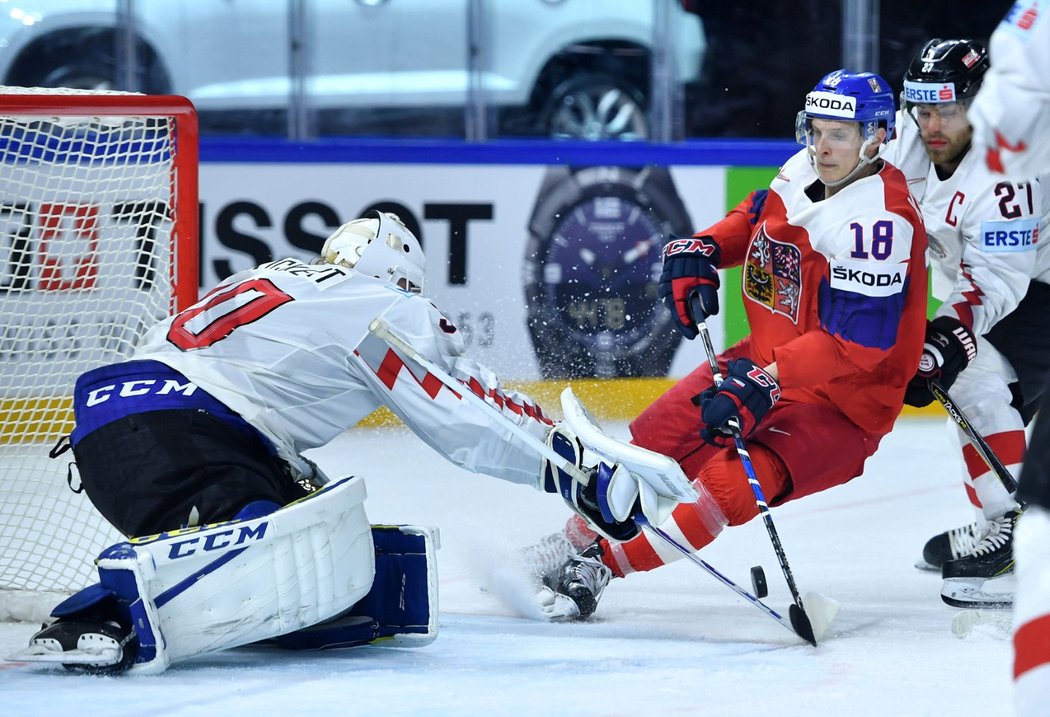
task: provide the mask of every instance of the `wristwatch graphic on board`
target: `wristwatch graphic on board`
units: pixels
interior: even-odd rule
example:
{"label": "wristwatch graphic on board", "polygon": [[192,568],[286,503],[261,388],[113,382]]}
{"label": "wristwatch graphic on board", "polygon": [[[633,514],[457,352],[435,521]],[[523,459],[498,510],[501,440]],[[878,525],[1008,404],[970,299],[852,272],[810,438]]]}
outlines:
{"label": "wristwatch graphic on board", "polygon": [[692,233],[691,221],[666,168],[601,166],[580,168],[561,166],[548,169],[529,222],[524,281],[529,330],[543,378],[618,377],[665,376],[681,338],[658,296],[662,246],[670,235],[686,236]]}

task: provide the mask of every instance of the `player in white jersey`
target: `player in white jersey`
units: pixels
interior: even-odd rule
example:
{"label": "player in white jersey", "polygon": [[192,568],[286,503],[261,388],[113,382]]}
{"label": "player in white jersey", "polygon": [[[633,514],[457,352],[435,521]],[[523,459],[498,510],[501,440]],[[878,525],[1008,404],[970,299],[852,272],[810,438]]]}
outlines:
{"label": "player in white jersey", "polygon": [[[975,144],[984,156],[989,169],[1010,179],[1021,179],[1032,174],[1050,172],[1050,0],[1023,0],[1016,2],[991,36],[990,51],[992,66],[968,114],[974,128]],[[1028,507],[1018,521],[1014,552],[1017,563],[1017,583],[1014,610],[1014,669],[1016,714],[1020,717],[1034,717],[1046,714],[1050,691],[1050,501],[1050,393],[1044,393],[1020,476],[1018,494]]]}
{"label": "player in white jersey", "polygon": [[975,141],[982,149],[990,169],[1015,179],[1050,172],[1050,85],[1050,22],[1050,4],[1045,0],[1024,0],[1015,3],[990,38],[990,53],[993,63],[968,114],[975,131]]}
{"label": "player in white jersey", "polygon": [[[329,482],[301,452],[324,445],[384,405],[436,451],[460,467],[561,495],[606,534],[624,538],[638,531],[632,520],[603,519],[599,501],[632,501],[630,494],[596,494],[613,488],[594,479],[586,486],[552,466],[523,434],[579,447],[567,457],[583,468],[582,447],[565,424],[556,426],[529,397],[503,389],[494,373],[464,356],[465,344],[457,328],[422,295],[425,262],[419,242],[394,214],[375,212],[341,226],[326,242],[318,263],[283,258],[231,276],[191,307],[151,328],[129,360],[89,371],[78,379],[74,393],[75,427],[70,437],[83,489],[102,515],[131,540],[108,549],[98,560],[100,582],[61,603],[52,614],[58,619],[35,635],[19,659],[59,662],[95,671],[159,672],[170,663],[205,652],[283,635],[290,646],[315,647],[366,643],[380,637],[433,637],[436,627],[433,577],[409,557],[389,568],[387,553],[429,554],[425,539],[405,548],[399,535],[383,535],[383,559],[372,555],[372,539],[361,505],[365,492],[351,480]],[[378,320],[444,372],[444,384],[420,362],[369,330]],[[497,408],[503,419],[478,401],[464,401],[461,393],[472,392]],[[413,618],[412,601],[421,590],[422,617]],[[398,571],[394,580],[375,578],[380,569]],[[393,613],[394,625],[385,633],[380,619]],[[324,621],[348,615],[355,619],[332,626]]]}
{"label": "player in white jersey", "polygon": [[[1025,426],[1033,417],[1050,361],[1050,246],[1038,240],[1047,218],[1050,184],[1040,177],[1009,181],[986,168],[982,151],[971,151],[972,130],[966,110],[979,88],[989,63],[985,47],[973,40],[932,40],[927,43],[906,72],[901,115],[886,157],[907,176],[910,189],[921,207],[929,237],[933,296],[942,301],[927,329],[926,351],[905,402],[922,407],[934,401],[926,380],[937,377],[1012,474],[1019,472],[1026,448]],[[926,543],[920,567],[943,570],[942,599],[959,607],[1009,606],[1013,594],[1012,533],[1021,508],[960,430],[965,488],[980,517],[977,522],[939,534]]]}

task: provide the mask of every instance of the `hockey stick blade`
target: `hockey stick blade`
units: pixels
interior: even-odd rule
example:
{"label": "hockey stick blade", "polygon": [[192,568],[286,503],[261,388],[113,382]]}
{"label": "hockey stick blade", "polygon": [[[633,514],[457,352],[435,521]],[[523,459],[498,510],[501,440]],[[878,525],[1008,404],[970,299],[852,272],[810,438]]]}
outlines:
{"label": "hockey stick blade", "polygon": [[659,528],[648,523],[643,516],[636,516],[636,522],[649,532],[680,553],[688,560],[702,569],[717,580],[772,619],[813,646],[818,646],[813,627],[804,612],[793,603],[789,608],[789,617],[783,616],[760,599],[741,587]]}
{"label": "hockey stick blade", "polygon": [[932,378],[928,380],[929,390],[942,405],[949,416],[967,436],[980,456],[1000,481],[1010,494],[1017,492],[1017,483],[1009,471],[996,455],[984,438],[975,428],[941,383],[936,378]]}

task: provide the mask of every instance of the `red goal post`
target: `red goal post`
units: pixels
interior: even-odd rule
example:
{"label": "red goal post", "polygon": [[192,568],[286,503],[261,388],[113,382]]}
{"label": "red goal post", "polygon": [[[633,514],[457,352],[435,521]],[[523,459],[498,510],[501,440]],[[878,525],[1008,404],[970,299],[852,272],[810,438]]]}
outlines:
{"label": "red goal post", "polygon": [[196,301],[198,286],[198,137],[196,112],[187,98],[59,89],[0,87],[0,619],[40,617],[21,610],[25,602],[41,603],[40,592],[70,592],[94,581],[93,557],[120,537],[77,489],[76,472],[69,469],[71,453],[49,460],[49,448],[72,428],[70,396],[77,376],[86,370],[127,357],[148,326]]}

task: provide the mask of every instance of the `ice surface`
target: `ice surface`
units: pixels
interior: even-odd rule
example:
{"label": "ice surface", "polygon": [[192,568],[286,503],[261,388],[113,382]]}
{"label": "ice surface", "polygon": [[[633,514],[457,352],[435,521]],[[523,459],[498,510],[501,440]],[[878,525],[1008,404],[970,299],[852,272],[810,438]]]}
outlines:
{"label": "ice surface", "polygon": [[[940,576],[913,568],[924,541],[935,532],[973,520],[958,477],[960,463],[945,423],[911,418],[900,423],[858,479],[847,485],[772,511],[800,590],[820,592],[842,604],[822,646],[811,648],[686,561],[610,584],[593,620],[584,624],[546,624],[529,620],[498,601],[487,587],[491,561],[558,528],[569,513],[556,498],[455,469],[404,429],[354,430],[317,456],[334,476],[351,471],[367,476],[371,522],[417,523],[440,526],[440,636],[431,646],[414,650],[371,647],[318,653],[293,653],[247,647],[182,663],[160,676],[144,678],[94,678],[0,661],[0,714],[11,717],[97,715],[126,717],[304,715],[629,715],[901,716],[1011,715],[1011,653],[1006,615],[968,622],[961,639],[952,632],[957,611],[939,601]],[[791,599],[760,521],[728,530],[700,555],[741,585],[750,586],[749,567],[763,564],[769,582],[771,607],[785,611]],[[0,623],[0,656],[20,648],[36,626]],[[833,451],[835,446],[813,446],[813,452]],[[624,425],[609,430],[625,436]]]}

